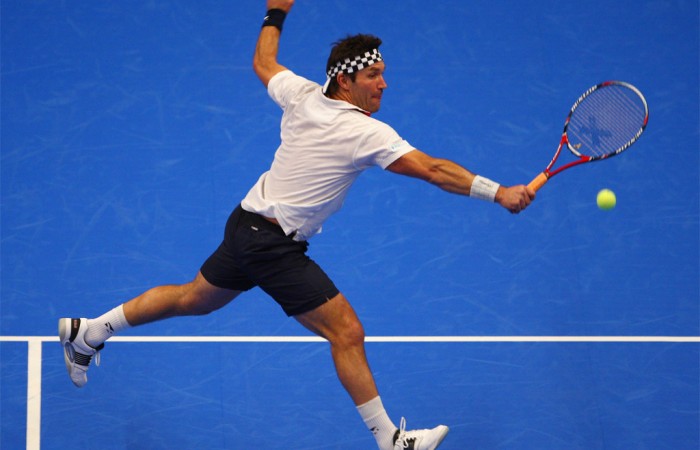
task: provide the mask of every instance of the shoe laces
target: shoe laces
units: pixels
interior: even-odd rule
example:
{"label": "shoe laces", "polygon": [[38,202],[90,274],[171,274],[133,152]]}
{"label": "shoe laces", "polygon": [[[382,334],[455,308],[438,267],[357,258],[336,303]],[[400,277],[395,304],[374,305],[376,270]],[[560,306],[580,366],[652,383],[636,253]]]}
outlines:
{"label": "shoe laces", "polygon": [[416,436],[412,436],[411,432],[405,432],[406,425],[406,421],[404,417],[402,417],[400,422],[400,426],[397,437],[394,444],[394,449],[411,449],[413,448],[412,444],[415,443]]}
{"label": "shoe laces", "polygon": [[96,347],[92,347],[95,349],[95,353],[93,356],[96,367],[100,365],[101,358],[100,355],[101,350],[102,350],[106,344],[102,343]]}

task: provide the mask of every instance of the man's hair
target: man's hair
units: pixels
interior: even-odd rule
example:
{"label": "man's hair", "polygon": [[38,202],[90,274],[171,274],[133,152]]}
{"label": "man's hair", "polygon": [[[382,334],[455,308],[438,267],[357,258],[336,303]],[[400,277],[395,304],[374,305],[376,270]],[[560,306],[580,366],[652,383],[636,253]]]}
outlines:
{"label": "man's hair", "polygon": [[[378,49],[383,40],[373,35],[365,34],[358,34],[356,35],[348,36],[335,42],[332,46],[326,67],[326,73],[339,62],[349,59],[353,59],[358,56],[374,49]],[[331,79],[331,80],[325,95],[330,96],[336,93],[339,87],[337,81],[337,75]],[[356,72],[347,74],[354,83],[356,77]]]}

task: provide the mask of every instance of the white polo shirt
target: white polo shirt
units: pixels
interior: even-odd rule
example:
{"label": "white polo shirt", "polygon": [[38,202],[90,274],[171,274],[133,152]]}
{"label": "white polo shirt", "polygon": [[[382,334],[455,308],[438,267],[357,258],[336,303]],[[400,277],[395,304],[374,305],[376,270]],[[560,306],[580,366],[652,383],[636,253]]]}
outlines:
{"label": "white polo shirt", "polygon": [[245,210],[276,219],[287,234],[296,233],[294,240],[306,240],[320,232],[326,219],[341,208],[349,188],[362,171],[376,165],[383,169],[414,148],[386,124],[368,116],[366,112],[347,102],[330,99],[324,96],[320,85],[286,70],[275,75],[268,84],[268,94],[284,111],[281,122],[281,143],[276,152],[271,168],[262,175],[243,200],[241,205]]}

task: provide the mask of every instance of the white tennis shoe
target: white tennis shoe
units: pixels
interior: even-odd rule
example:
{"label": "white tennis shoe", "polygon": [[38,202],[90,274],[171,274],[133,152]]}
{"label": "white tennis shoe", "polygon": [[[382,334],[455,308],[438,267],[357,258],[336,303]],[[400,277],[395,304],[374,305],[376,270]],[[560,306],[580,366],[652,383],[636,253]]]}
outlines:
{"label": "white tennis shoe", "polygon": [[401,418],[400,429],[396,431],[394,439],[394,450],[433,450],[437,448],[449,432],[449,428],[444,425],[440,425],[432,429],[426,429],[405,431],[405,418]]}
{"label": "white tennis shoe", "polygon": [[100,360],[99,351],[104,348],[104,344],[100,344],[97,348],[90,346],[84,339],[87,328],[87,319],[83,318],[61,318],[59,321],[59,335],[61,344],[64,350],[64,358],[67,370],[70,377],[75,386],[80,387],[84,386],[87,382],[87,370],[94,355],[95,363],[99,367]]}

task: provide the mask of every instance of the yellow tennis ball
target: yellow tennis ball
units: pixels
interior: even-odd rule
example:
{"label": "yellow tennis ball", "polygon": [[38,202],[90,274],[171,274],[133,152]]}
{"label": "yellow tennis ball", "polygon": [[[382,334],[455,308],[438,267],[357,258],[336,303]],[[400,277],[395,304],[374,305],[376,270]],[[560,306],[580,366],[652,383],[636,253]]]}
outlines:
{"label": "yellow tennis ball", "polygon": [[597,203],[598,207],[602,210],[609,210],[613,209],[616,205],[616,197],[613,191],[606,189],[602,189],[597,195]]}

